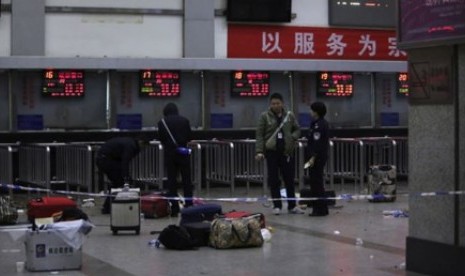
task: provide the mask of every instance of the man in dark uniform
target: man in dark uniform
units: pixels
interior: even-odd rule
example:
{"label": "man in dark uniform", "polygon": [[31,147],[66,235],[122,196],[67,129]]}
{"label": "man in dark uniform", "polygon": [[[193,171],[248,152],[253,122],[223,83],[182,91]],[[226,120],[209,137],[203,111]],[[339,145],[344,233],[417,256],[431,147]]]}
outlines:
{"label": "man in dark uniform", "polygon": [[[190,152],[186,145],[191,139],[192,133],[190,123],[188,119],[180,115],[177,106],[173,103],[168,103],[164,108],[163,112],[164,118],[158,122],[158,128],[159,138],[164,148],[164,158],[167,171],[167,183],[170,197],[177,197],[177,175],[179,171],[182,179],[183,193],[185,200],[185,207],[192,206],[193,189],[191,179],[190,156]],[[171,200],[171,216],[176,217],[180,211],[179,202],[176,200]]]}
{"label": "man in dark uniform", "polygon": [[[142,137],[136,139],[131,137],[118,137],[112,138],[105,142],[100,148],[97,153],[96,164],[100,173],[104,173],[110,181],[112,187],[122,187],[125,183],[129,183],[130,179],[129,168],[129,164],[132,159],[139,154],[141,148],[149,144],[148,138]],[[110,198],[107,196],[102,209],[102,213],[107,215],[110,211]]]}
{"label": "man in dark uniform", "polygon": [[[308,162],[304,166],[310,169],[309,174],[311,191],[312,197],[316,197],[321,198],[325,197],[324,180],[324,175],[323,177],[324,170],[328,157],[329,138],[328,129],[329,129],[328,124],[324,117],[326,114],[326,107],[324,103],[320,102],[314,102],[311,107],[312,122],[309,129],[307,138],[308,142],[306,154]],[[324,216],[328,215],[328,208],[326,200],[316,200],[313,205],[313,210],[310,216]]]}

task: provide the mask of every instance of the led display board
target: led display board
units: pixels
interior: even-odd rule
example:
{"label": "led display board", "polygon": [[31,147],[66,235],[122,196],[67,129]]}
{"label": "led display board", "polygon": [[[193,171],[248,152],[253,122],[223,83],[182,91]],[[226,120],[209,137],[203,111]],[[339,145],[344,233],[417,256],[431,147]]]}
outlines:
{"label": "led display board", "polygon": [[42,95],[48,97],[83,97],[85,93],[84,75],[84,71],[74,70],[62,70],[48,69],[43,71],[42,82]]}
{"label": "led display board", "polygon": [[317,84],[318,82],[317,96],[326,97],[349,97],[353,95],[353,73],[333,72],[320,72],[317,74],[318,78]]}
{"label": "led display board", "polygon": [[269,80],[270,80],[270,76],[269,72],[257,71],[232,71],[231,81],[232,85],[231,92],[231,96],[248,97],[253,97],[268,96],[270,91]]}
{"label": "led display board", "polygon": [[168,71],[146,70],[141,70],[140,73],[140,86],[139,95],[146,97],[176,97],[180,95],[180,71]]}

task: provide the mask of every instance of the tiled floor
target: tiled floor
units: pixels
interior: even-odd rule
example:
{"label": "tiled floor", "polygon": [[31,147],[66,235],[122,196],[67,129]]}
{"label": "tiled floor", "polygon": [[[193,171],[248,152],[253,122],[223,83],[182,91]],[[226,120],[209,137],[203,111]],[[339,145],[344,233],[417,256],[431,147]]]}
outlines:
{"label": "tiled floor", "polygon": [[[222,250],[205,247],[189,251],[176,251],[151,247],[147,243],[158,236],[149,233],[178,222],[178,218],[144,219],[140,236],[130,232],[116,236],[111,234],[109,215],[99,215],[99,206],[84,209],[90,216],[95,227],[88,236],[83,248],[82,269],[77,271],[23,272],[24,275],[34,274],[43,275],[57,274],[62,275],[240,275],[420,275],[405,271],[405,239],[408,232],[408,218],[396,218],[382,215],[384,210],[408,209],[408,196],[399,196],[395,203],[370,203],[365,200],[337,201],[338,208],[330,208],[330,215],[326,217],[310,217],[306,215],[291,215],[286,213],[279,216],[271,215],[271,208],[263,206],[262,202],[250,203],[221,202],[224,212],[234,209],[265,213],[267,226],[273,227],[273,238],[261,248]],[[0,234],[0,259],[1,275],[16,275],[16,262],[25,260],[25,251],[23,243],[13,241],[4,228]],[[211,188],[210,197],[228,196],[230,191],[225,188]],[[251,190],[248,196],[258,196],[262,190],[257,187]],[[245,196],[244,188],[238,187],[235,196]],[[400,188],[401,193],[407,189],[404,183]],[[361,240],[362,244],[356,245],[356,239]]]}

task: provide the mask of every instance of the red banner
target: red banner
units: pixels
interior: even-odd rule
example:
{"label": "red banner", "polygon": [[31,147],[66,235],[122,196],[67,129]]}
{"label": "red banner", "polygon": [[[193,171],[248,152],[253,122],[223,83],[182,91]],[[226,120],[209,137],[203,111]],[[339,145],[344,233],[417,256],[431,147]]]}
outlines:
{"label": "red banner", "polygon": [[406,52],[397,49],[397,41],[395,31],[386,30],[327,28],[265,25],[254,25],[228,24],[228,58],[260,58],[283,59],[322,59],[365,60],[394,60],[403,61],[407,59]]}

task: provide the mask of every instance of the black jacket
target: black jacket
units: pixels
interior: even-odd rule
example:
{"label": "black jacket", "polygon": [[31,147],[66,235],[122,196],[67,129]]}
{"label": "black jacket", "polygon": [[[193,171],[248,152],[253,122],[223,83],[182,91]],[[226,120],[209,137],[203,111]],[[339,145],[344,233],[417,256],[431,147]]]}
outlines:
{"label": "black jacket", "polygon": [[306,160],[310,159],[311,157],[315,156],[315,162],[320,161],[326,161],[328,157],[329,141],[329,131],[328,122],[323,118],[319,118],[312,122],[309,129],[307,137],[308,141],[306,155]]}
{"label": "black jacket", "polygon": [[[188,142],[192,139],[192,133],[189,120],[181,115],[175,114],[170,114],[164,117],[165,122],[170,130],[178,146],[186,147]],[[158,127],[159,139],[164,147],[165,152],[172,152],[176,150],[176,146],[167,131],[161,120],[158,123]]]}
{"label": "black jacket", "polygon": [[129,137],[116,137],[112,138],[105,142],[98,151],[97,156],[99,158],[106,158],[121,162],[122,175],[124,179],[129,179],[129,163],[135,156],[139,154],[140,150],[139,144],[136,139]]}

